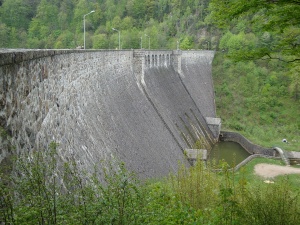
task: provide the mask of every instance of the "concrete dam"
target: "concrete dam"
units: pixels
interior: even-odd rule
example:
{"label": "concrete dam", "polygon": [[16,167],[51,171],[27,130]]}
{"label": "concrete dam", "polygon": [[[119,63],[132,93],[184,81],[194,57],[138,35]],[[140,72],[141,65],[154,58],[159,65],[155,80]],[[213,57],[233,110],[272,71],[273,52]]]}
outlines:
{"label": "concrete dam", "polygon": [[[44,151],[52,140],[59,144],[58,150],[61,160],[66,161],[74,158],[80,167],[89,171],[103,160],[117,159],[124,162],[129,170],[135,171],[139,176],[145,178],[160,177],[177,170],[179,161],[189,165],[183,150],[192,148],[197,140],[201,142],[201,148],[210,148],[218,139],[220,127],[220,120],[216,118],[213,83],[211,73],[211,66],[214,55],[214,51],[159,51],[131,50],[118,51],[110,50],[0,50],[0,125],[11,137],[11,142],[17,154],[34,150]],[[10,148],[6,148],[3,139],[0,145],[0,164],[12,153]]]}

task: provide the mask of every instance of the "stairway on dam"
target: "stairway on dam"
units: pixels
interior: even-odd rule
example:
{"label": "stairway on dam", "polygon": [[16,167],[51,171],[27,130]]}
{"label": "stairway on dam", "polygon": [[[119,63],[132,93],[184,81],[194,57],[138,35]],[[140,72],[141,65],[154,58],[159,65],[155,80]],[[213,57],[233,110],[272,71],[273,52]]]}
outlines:
{"label": "stairway on dam", "polygon": [[[183,153],[184,149],[192,148],[196,140],[201,139],[204,147],[208,148],[217,141],[220,127],[220,120],[216,119],[213,86],[211,72],[211,66],[214,55],[214,51],[160,51],[126,50],[122,51],[106,50],[10,50],[0,49],[0,124],[12,137],[12,143],[17,153],[29,151],[33,149],[44,151],[52,140],[60,144],[58,149],[61,160],[68,161],[73,157],[81,168],[92,171],[95,165],[100,165],[103,160],[119,159],[125,163],[129,170],[135,171],[140,177],[146,178],[163,176],[178,169],[178,161],[189,164]],[[2,148],[0,155],[0,161],[10,154],[9,150]]]}

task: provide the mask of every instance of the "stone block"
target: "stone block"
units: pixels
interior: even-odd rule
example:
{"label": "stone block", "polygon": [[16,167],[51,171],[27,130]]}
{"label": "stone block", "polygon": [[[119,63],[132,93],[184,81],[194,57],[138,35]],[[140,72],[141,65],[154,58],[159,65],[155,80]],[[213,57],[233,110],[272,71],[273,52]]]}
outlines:
{"label": "stone block", "polygon": [[212,132],[215,138],[218,138],[220,134],[221,130],[221,118],[217,118],[207,117],[205,118],[208,125],[208,126]]}
{"label": "stone block", "polygon": [[207,160],[207,150],[205,149],[185,149],[185,153],[188,159],[196,160],[199,159],[203,160]]}

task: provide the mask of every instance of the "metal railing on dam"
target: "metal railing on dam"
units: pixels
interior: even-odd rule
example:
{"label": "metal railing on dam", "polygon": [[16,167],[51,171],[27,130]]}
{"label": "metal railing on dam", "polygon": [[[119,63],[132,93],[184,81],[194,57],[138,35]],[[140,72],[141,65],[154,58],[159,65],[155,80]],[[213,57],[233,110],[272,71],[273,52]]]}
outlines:
{"label": "metal railing on dam", "polygon": [[[0,49],[0,125],[12,136],[11,141],[17,153],[28,151],[33,149],[44,150],[51,141],[59,143],[59,153],[61,160],[75,159],[81,167],[90,171],[103,160],[109,160],[117,158],[125,162],[128,168],[136,172],[142,177],[160,177],[178,169],[178,160],[188,164],[183,153],[183,149],[192,147],[195,141],[201,139],[204,146],[209,146],[217,140],[216,132],[211,130],[219,125],[207,124],[207,118],[215,118],[214,94],[211,73],[211,65],[214,55],[214,51],[164,51],[128,50],[121,51],[111,50],[30,50],[22,49],[10,50]],[[4,149],[0,155],[0,161],[12,152]]]}

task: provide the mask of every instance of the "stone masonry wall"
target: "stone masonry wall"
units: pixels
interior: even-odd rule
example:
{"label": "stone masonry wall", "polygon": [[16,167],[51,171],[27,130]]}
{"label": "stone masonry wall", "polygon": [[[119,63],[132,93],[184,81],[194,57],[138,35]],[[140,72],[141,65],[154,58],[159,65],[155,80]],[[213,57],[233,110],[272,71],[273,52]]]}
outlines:
{"label": "stone masonry wall", "polygon": [[[151,76],[160,76],[154,67],[145,74],[147,66],[146,55],[154,56],[154,66],[164,68],[162,75],[166,76],[175,77],[180,68],[178,55],[174,57],[172,52],[143,53],[142,51],[48,50],[0,50],[0,124],[12,137],[12,143],[18,153],[34,149],[43,151],[52,140],[59,143],[59,154],[62,160],[68,160],[73,157],[83,169],[91,170],[103,160],[117,158],[125,162],[129,169],[137,172],[140,177],[158,177],[177,170],[178,160],[187,163],[182,150],[188,146],[182,139],[174,121],[180,117],[174,112],[170,114],[167,108],[156,106],[176,105],[175,109],[182,113],[181,117],[192,109],[199,115],[200,120],[204,121],[193,97],[194,90],[186,89],[177,77],[176,83],[161,85],[162,89],[155,89],[160,86],[157,81],[172,83],[172,79],[152,79]],[[158,96],[165,96],[166,91],[163,87],[168,87],[168,91],[173,91],[176,97],[176,90],[181,90],[184,95],[180,104],[176,98],[169,99],[164,97],[160,98],[161,102],[156,101],[153,90],[157,91]],[[201,124],[202,131],[196,135],[211,134],[206,125]],[[9,153],[1,148],[0,161]],[[193,71],[193,76],[184,80],[190,84],[197,71]],[[162,115],[170,115],[166,123]],[[214,105],[210,105],[210,111],[214,111]]]}

